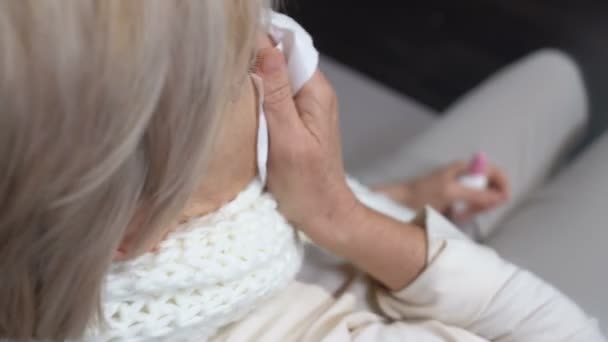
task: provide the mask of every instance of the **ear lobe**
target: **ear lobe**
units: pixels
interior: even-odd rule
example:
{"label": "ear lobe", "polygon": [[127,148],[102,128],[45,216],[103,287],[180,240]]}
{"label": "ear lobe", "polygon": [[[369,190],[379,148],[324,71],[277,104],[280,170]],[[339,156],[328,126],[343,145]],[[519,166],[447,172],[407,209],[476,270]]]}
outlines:
{"label": "ear lobe", "polygon": [[130,255],[133,240],[137,235],[138,231],[143,223],[144,218],[142,212],[141,208],[136,211],[136,213],[129,224],[124,235],[120,241],[118,246],[115,252],[113,257],[113,261],[124,261],[128,259],[132,255]]}
{"label": "ear lobe", "polygon": [[115,261],[125,261],[127,258],[128,254],[128,250],[126,241],[123,239],[118,247],[115,252],[112,260]]}

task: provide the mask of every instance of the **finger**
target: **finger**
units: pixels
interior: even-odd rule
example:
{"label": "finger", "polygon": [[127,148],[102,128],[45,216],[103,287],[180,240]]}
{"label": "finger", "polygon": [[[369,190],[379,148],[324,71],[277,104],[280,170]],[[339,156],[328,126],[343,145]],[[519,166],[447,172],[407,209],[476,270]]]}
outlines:
{"label": "finger", "polygon": [[258,55],[258,62],[257,73],[263,79],[264,85],[264,100],[263,102],[267,120],[271,130],[279,130],[297,127],[300,123],[299,115],[294,103],[293,96],[286,64],[284,56],[278,49],[272,48],[268,48],[260,51]]}
{"label": "finger", "polygon": [[510,195],[510,184],[508,178],[505,173],[498,168],[491,165],[489,174],[490,186],[498,191],[507,199]]}
{"label": "finger", "polygon": [[325,76],[321,71],[317,69],[309,80],[304,84],[300,90],[296,95],[296,98],[308,97],[312,97],[317,98],[319,102],[327,107],[335,100],[336,96],[333,88],[330,83]]}
{"label": "finger", "polygon": [[467,173],[469,167],[469,163],[465,161],[460,160],[451,163],[447,166],[446,171],[447,174],[450,179],[454,179],[459,177],[462,176]]}
{"label": "finger", "polygon": [[[296,102],[299,109],[302,120],[306,123],[310,120],[317,123],[336,123],[338,120],[337,99],[333,87],[320,70],[317,70],[310,79],[303,86],[296,95]],[[334,125],[325,126],[333,128]]]}

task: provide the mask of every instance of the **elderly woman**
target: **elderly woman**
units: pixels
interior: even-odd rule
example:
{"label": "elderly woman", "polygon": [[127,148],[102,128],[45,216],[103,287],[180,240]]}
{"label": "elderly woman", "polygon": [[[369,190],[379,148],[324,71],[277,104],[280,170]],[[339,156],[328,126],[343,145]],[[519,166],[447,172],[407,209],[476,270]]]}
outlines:
{"label": "elderly woman", "polygon": [[[329,341],[430,340],[434,341],[561,340],[600,341],[602,337],[593,323],[575,304],[533,275],[506,262],[490,250],[469,240],[433,209],[422,209],[415,220],[406,220],[410,211],[356,184],[347,185],[340,155],[337,102],[329,84],[318,71],[293,98],[282,53],[269,46],[259,51],[257,77],[249,74],[255,54],[255,36],[272,22],[261,25],[262,3],[247,0],[209,1],[22,1],[0,2],[1,47],[0,68],[2,187],[1,235],[0,338],[19,340],[108,340]],[[321,286],[294,281],[302,260],[302,240],[293,227],[301,230],[318,245],[345,259],[373,278],[368,287],[377,298],[378,309],[360,309],[348,293],[332,295]],[[259,179],[256,151],[262,99],[270,132],[269,195]],[[487,191],[500,195],[506,190],[500,184]]]}

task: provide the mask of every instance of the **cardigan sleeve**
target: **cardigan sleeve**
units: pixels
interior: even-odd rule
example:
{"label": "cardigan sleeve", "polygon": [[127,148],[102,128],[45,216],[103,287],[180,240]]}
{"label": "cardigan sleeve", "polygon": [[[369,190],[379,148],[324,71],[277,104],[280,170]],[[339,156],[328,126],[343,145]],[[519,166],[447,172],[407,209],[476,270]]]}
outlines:
{"label": "cardigan sleeve", "polygon": [[378,286],[376,292],[378,302],[383,314],[396,321],[415,320],[434,320],[450,326],[463,328],[476,335],[492,341],[604,341],[595,320],[591,319],[573,302],[557,290],[534,275],[504,260],[495,252],[489,248],[476,244],[455,228],[452,224],[431,208],[427,208],[415,221],[426,228],[428,241],[428,265],[424,272],[409,286],[399,291],[390,292]]}

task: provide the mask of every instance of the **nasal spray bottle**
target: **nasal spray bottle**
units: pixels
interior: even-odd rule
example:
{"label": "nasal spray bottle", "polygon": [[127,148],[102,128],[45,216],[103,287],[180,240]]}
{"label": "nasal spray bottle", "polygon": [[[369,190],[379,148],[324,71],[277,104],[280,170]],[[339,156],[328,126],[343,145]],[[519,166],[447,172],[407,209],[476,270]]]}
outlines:
{"label": "nasal spray bottle", "polygon": [[[474,155],[469,164],[467,173],[459,178],[459,182],[464,186],[474,189],[483,190],[487,188],[489,184],[487,173],[488,164],[486,155],[480,152]],[[459,225],[463,232],[475,240],[479,240],[481,238],[478,225],[473,219],[473,221]],[[452,209],[453,213],[457,215],[461,214],[467,211],[469,206],[465,201],[458,201],[453,204]]]}

